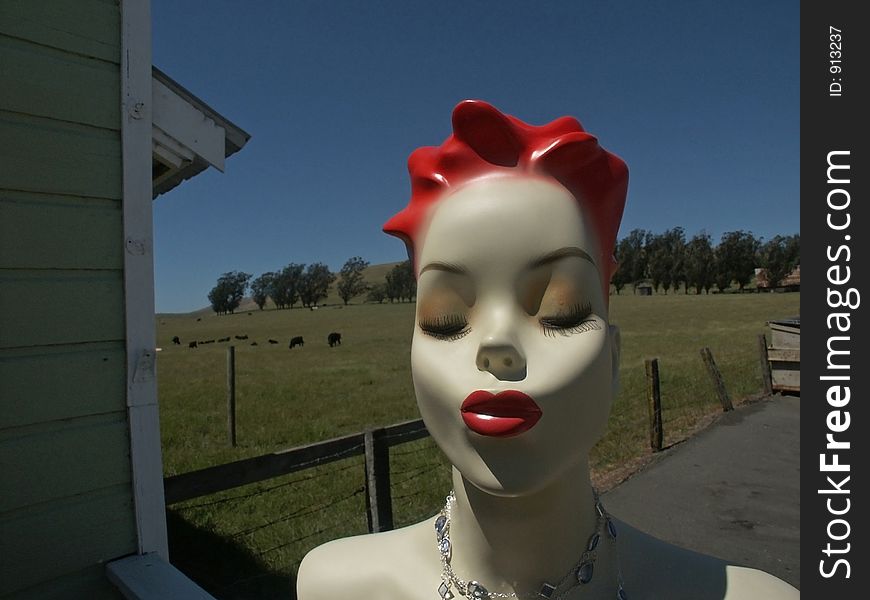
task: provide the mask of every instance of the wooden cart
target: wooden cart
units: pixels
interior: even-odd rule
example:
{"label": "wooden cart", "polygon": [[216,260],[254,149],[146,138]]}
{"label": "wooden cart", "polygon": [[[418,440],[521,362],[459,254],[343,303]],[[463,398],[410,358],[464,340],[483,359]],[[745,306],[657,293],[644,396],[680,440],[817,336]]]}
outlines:
{"label": "wooden cart", "polygon": [[767,325],[770,330],[770,343],[767,349],[767,354],[771,377],[773,391],[800,393],[800,316],[792,318],[768,321]]}

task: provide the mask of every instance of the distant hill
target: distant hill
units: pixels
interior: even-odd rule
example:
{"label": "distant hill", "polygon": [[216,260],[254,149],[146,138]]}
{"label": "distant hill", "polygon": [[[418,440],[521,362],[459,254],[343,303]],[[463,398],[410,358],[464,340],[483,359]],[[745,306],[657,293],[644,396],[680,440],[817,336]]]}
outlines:
{"label": "distant hill", "polygon": [[[369,284],[379,283],[383,283],[387,274],[394,267],[403,261],[371,265],[363,271],[364,280]],[[242,301],[239,307],[235,312],[241,312],[259,310],[259,308],[251,297],[245,297]],[[330,295],[320,304],[344,304],[337,292],[336,286],[337,281],[331,286]],[[188,314],[195,316],[209,316],[215,314],[210,305],[207,305]],[[365,302],[365,295],[361,295],[351,300],[351,304],[359,304]],[[266,309],[275,308],[271,300],[267,300],[265,307]]]}

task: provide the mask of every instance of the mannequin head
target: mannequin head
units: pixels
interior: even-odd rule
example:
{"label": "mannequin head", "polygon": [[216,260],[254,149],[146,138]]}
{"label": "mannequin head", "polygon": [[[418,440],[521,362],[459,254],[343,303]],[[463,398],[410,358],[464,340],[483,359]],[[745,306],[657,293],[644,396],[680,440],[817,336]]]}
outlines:
{"label": "mannequin head", "polygon": [[[612,250],[625,195],[627,171],[621,160],[603,151],[575,120],[564,118],[538,129],[502,114],[487,104],[465,102],[454,111],[454,133],[441,148],[416,150],[410,160],[414,193],[410,205],[384,228],[404,239],[414,260],[418,282],[416,323],[412,346],[412,372],[420,411],[435,441],[465,478],[481,490],[497,495],[514,496],[541,490],[571,468],[585,464],[588,452],[604,432],[618,374],[618,332],[608,325],[607,285],[612,271]],[[518,131],[543,150],[518,149]],[[433,185],[419,182],[424,167]],[[606,204],[616,196],[617,207]],[[585,192],[598,191],[594,199]]]}
{"label": "mannequin head", "polygon": [[466,100],[457,105],[452,115],[453,132],[440,147],[418,147],[407,160],[412,192],[409,204],[385,224],[384,231],[403,240],[419,274],[418,248],[420,236],[426,229],[434,207],[452,191],[472,181],[500,175],[526,175],[553,180],[563,186],[582,207],[585,216],[596,233],[599,243],[592,254],[600,266],[601,283],[606,298],[610,279],[616,265],[613,252],[627,192],[628,172],[624,161],[599,146],[595,137],[585,132],[579,122],[571,117],[562,117],[542,126],[533,126],[498,111],[495,107],[479,100]]}

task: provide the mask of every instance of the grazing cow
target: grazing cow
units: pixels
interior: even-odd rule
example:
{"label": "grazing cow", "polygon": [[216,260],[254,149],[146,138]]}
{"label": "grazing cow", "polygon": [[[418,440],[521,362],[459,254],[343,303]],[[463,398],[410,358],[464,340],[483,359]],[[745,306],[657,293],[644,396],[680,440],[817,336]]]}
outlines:
{"label": "grazing cow", "polygon": [[189,348],[197,348],[197,341],[192,341],[190,342],[189,343]]}
{"label": "grazing cow", "polygon": [[197,318],[196,321],[199,322],[201,321],[201,318]]}
{"label": "grazing cow", "polygon": [[341,345],[341,334],[336,332],[328,334],[328,343],[330,347],[334,347],[336,345]]}
{"label": "grazing cow", "polygon": [[268,342],[270,344],[276,344],[280,343],[278,341],[273,339],[269,339]]}
{"label": "grazing cow", "polygon": [[304,340],[302,336],[295,336],[297,337],[293,337],[290,341],[289,348],[291,349],[297,346],[305,347],[304,346]]}
{"label": "grazing cow", "polygon": [[252,346],[258,346],[258,343],[255,341],[250,344]]}
{"label": "grazing cow", "polygon": [[217,340],[219,344],[220,343],[228,342],[230,341],[230,337],[224,337],[226,338],[221,338]]}
{"label": "grazing cow", "polygon": [[176,345],[180,345],[181,343],[179,336],[174,336],[172,339],[172,343]]}
{"label": "grazing cow", "polygon": [[246,334],[244,335],[234,335],[235,339],[240,340],[246,340],[248,339],[248,335]]}
{"label": "grazing cow", "polygon": [[210,344],[215,342],[214,338],[210,340],[200,341],[199,342],[200,345],[206,344]]}

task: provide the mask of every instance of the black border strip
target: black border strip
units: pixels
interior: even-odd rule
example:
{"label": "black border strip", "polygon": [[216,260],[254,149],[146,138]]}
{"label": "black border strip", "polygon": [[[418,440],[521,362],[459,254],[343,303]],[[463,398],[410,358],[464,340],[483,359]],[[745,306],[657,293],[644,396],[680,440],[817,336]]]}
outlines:
{"label": "black border strip", "polygon": [[[802,222],[801,417],[801,592],[808,598],[860,597],[867,593],[866,547],[870,538],[866,528],[867,498],[857,488],[868,489],[866,462],[869,415],[866,406],[868,363],[863,360],[862,345],[868,342],[866,311],[858,299],[865,291],[870,257],[863,247],[870,230],[867,183],[870,173],[866,146],[869,99],[865,83],[870,55],[866,41],[870,24],[857,16],[858,2],[812,0],[801,3],[801,218]],[[849,465],[848,470],[824,470],[820,463],[820,454],[829,465],[834,462],[834,453],[840,465]],[[827,448],[828,433],[839,443],[849,442],[849,448]],[[836,306],[840,293],[854,306]],[[821,379],[833,375],[848,376],[848,380]],[[842,168],[828,172],[829,160]],[[829,346],[850,354],[830,354]],[[846,385],[850,390],[850,400],[844,403]],[[831,313],[848,314],[844,317],[829,319]],[[842,207],[836,210],[828,206],[829,194],[833,205]],[[842,368],[829,368],[829,359]]]}

